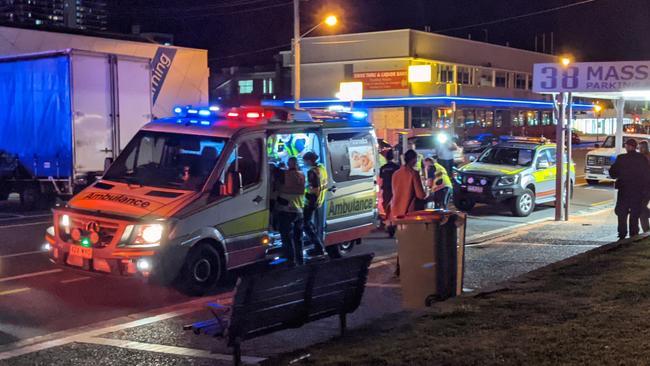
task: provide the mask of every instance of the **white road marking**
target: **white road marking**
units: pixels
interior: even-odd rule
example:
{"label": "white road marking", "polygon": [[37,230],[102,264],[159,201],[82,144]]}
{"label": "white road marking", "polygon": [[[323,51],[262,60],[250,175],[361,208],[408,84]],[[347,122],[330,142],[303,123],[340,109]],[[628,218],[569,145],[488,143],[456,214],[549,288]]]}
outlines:
{"label": "white road marking", "polygon": [[8,217],[0,218],[0,222],[6,221],[10,221],[18,219],[32,219],[37,218],[52,217],[52,216],[51,212],[47,214],[29,215],[15,214],[11,214],[10,213],[11,217]]}
{"label": "white road marking", "polygon": [[20,288],[16,289],[8,290],[4,291],[0,291],[0,296],[14,294],[23,292],[28,291],[31,289],[29,288]]}
{"label": "white road marking", "polygon": [[76,278],[65,280],[60,281],[60,283],[64,284],[76,282],[86,280],[91,279],[91,277],[78,277],[80,278]]}
{"label": "white road marking", "polygon": [[[92,337],[78,339],[77,342],[116,347],[143,351],[177,355],[184,356],[205,358],[226,361],[232,361],[232,355],[213,353],[206,350],[194,349],[190,348],[138,342],[119,339],[113,339]],[[243,363],[250,364],[257,364],[265,360],[265,358],[246,356],[241,357]]]}
{"label": "white road marking", "polygon": [[104,334],[149,324],[184,315],[205,308],[205,303],[216,302],[227,304],[232,294],[228,293],[216,296],[200,298],[183,303],[169,306],[145,312],[122,317],[96,324],[58,332],[32,338],[22,340],[9,344],[0,347],[4,351],[0,352],[0,360],[3,360],[63,345],[92,337],[97,337]]}
{"label": "white road marking", "polygon": [[[383,260],[378,262],[374,262],[368,267],[371,269],[391,264],[392,263],[387,261],[387,260]],[[394,254],[389,258],[385,258],[388,259],[393,258],[397,255],[395,254]]]}
{"label": "white road marking", "polygon": [[[541,243],[517,242],[503,242],[498,240],[488,241],[482,243],[476,244],[470,244],[465,247],[472,247],[493,245],[514,246],[551,246],[568,247],[572,247],[595,248],[601,245],[591,244],[573,244],[569,245],[565,244]],[[612,242],[610,241],[606,241],[602,245]]]}
{"label": "white road marking", "polygon": [[61,272],[64,271],[61,269],[52,269],[54,270],[49,270],[37,272],[28,273],[20,275],[9,277],[0,278],[0,283],[26,278],[34,277],[44,275]]}
{"label": "white road marking", "polygon": [[0,225],[0,230],[2,229],[18,227],[23,227],[28,226],[39,225],[49,223],[51,223],[51,221],[39,221],[41,222],[26,223],[22,224],[4,225]]}
{"label": "white road marking", "polygon": [[47,253],[45,252],[40,250],[38,251],[33,251],[17,253],[4,255],[0,255],[0,259],[10,258],[22,256],[37,254],[42,253]]}

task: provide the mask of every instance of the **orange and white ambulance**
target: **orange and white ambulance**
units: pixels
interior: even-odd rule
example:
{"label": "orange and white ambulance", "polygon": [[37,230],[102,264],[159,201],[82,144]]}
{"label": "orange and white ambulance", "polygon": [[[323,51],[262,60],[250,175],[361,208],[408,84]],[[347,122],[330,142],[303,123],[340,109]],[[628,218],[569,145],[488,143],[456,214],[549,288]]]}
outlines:
{"label": "orange and white ambulance", "polygon": [[277,108],[247,107],[221,111],[188,107],[176,107],[174,117],[156,120],[144,126],[129,143],[100,179],[76,195],[65,205],[54,209],[53,226],[46,235],[51,260],[61,265],[102,273],[153,278],[165,283],[177,283],[188,293],[203,294],[218,284],[228,270],[264,261],[281,244],[272,224],[272,173],[291,156],[301,157],[308,151],[316,152],[327,169],[329,178],[327,197],[319,216],[323,238],[330,256],[339,256],[348,250],[373,228],[376,217],[376,140],[372,127],[361,113],[314,117],[309,112]]}

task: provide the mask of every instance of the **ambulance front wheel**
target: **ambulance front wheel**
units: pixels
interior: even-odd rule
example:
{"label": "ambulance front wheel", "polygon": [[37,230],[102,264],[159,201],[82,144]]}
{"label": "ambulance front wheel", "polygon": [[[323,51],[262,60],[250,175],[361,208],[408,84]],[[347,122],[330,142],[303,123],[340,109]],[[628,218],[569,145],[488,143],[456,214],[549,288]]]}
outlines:
{"label": "ambulance front wheel", "polygon": [[354,241],[351,241],[347,242],[335,245],[331,245],[326,247],[326,250],[330,258],[340,258],[348,253],[353,249],[354,245]]}
{"label": "ambulance front wheel", "polygon": [[225,276],[225,268],[222,254],[214,246],[206,242],[202,242],[193,247],[187,255],[186,259],[179,276],[179,287],[181,291],[193,296],[200,296],[205,294],[216,287],[222,280]]}
{"label": "ambulance front wheel", "polygon": [[476,203],[476,201],[472,199],[467,197],[463,197],[459,195],[454,195],[454,204],[457,209],[464,212],[468,212],[472,210],[474,207]]}

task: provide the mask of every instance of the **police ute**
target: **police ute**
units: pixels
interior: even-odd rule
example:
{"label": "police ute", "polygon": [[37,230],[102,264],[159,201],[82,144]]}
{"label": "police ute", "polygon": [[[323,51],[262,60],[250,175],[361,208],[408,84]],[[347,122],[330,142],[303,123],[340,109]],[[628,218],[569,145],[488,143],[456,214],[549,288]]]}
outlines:
{"label": "police ute", "polygon": [[276,258],[281,243],[279,234],[274,228],[272,210],[272,174],[294,156],[306,173],[302,158],[307,152],[316,152],[328,173],[325,202],[317,214],[321,236],[331,257],[342,256],[372,230],[376,219],[376,177],[377,140],[365,113],[332,113],[316,116],[305,111],[281,108],[245,107],[223,110],[189,107],[175,107],[175,116],[152,121],[140,129],[99,180],[74,196],[68,203],[53,210],[53,225],[46,233],[50,259],[57,264],[83,270],[123,276],[139,276],[167,284],[175,283],[188,294],[203,294],[222,282],[227,271]]}
{"label": "police ute", "polygon": [[[615,180],[609,176],[609,170],[616,159],[615,146],[615,135],[611,135],[606,137],[601,146],[597,145],[597,148],[588,152],[586,156],[585,171],[585,176],[586,180],[589,185],[597,185],[600,181],[611,182]],[[638,143],[642,141],[650,141],[650,135],[640,134],[625,134],[623,137],[623,147],[627,140],[634,139]]]}

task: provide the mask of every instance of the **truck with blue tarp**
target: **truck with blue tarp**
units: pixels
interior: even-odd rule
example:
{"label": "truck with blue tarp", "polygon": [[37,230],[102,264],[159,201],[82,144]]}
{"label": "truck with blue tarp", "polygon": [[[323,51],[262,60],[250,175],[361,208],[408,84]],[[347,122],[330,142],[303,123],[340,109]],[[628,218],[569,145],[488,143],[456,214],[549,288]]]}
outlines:
{"label": "truck with blue tarp", "polygon": [[5,200],[12,193],[18,193],[26,206],[46,205],[57,196],[68,197],[92,182],[103,173],[105,164],[117,156],[133,136],[152,116],[151,60],[144,58],[67,49],[58,51],[0,58],[0,200]]}

